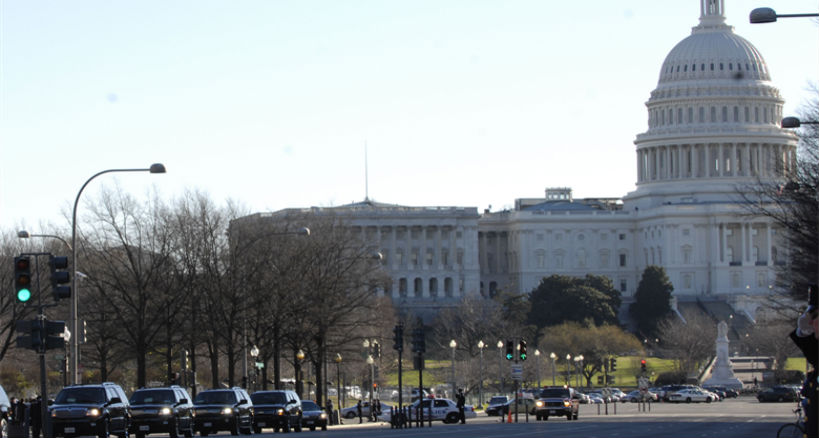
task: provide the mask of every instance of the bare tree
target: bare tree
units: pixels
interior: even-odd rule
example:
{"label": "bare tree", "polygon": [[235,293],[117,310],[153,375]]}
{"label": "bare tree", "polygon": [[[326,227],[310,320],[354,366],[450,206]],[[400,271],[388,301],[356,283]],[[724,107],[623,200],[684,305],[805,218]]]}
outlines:
{"label": "bare tree", "polygon": [[679,371],[690,373],[696,371],[715,355],[715,342],[717,333],[716,324],[710,317],[700,313],[691,313],[683,320],[675,316],[667,319],[659,324],[658,329],[660,343],[671,358],[675,359]]}

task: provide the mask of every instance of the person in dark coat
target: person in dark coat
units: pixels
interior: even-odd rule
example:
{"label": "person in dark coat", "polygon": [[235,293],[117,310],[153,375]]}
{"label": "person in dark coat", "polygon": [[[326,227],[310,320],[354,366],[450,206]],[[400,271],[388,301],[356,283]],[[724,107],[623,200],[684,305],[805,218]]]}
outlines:
{"label": "person in dark coat", "polygon": [[790,334],[790,338],[804,354],[808,362],[812,365],[812,369],[807,375],[801,391],[805,399],[804,404],[806,437],[811,438],[817,438],[817,415],[819,415],[819,401],[817,395],[817,355],[819,355],[819,327],[817,327],[817,319],[819,308],[817,304],[817,284],[809,286],[809,305],[806,311],[797,319],[797,328]]}
{"label": "person in dark coat", "polygon": [[465,424],[465,411],[464,413],[465,405],[465,397],[463,393],[463,389],[460,388],[456,397],[456,403],[458,410],[458,414],[461,424]]}
{"label": "person in dark coat", "polygon": [[41,433],[42,425],[42,418],[41,414],[42,400],[40,396],[37,396],[30,405],[30,411],[29,416],[30,420],[30,424],[32,431],[32,438],[39,438]]}
{"label": "person in dark coat", "polygon": [[359,399],[356,406],[358,416],[360,425],[363,422],[362,417],[362,401]]}

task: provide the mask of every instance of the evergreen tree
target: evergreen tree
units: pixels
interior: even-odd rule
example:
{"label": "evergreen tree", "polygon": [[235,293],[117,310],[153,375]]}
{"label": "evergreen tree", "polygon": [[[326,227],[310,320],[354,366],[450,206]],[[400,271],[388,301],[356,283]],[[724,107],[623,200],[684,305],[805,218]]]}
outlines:
{"label": "evergreen tree", "polygon": [[582,279],[568,276],[553,275],[542,279],[540,284],[529,295],[530,308],[528,316],[529,323],[539,328],[556,325],[572,321],[580,323],[590,320],[596,325],[607,324],[618,325],[617,313],[620,303],[620,294],[612,285],[611,281],[607,278],[602,276],[588,275]]}
{"label": "evergreen tree", "polygon": [[643,273],[635,295],[635,301],[629,308],[630,315],[636,323],[638,332],[645,336],[654,337],[657,333],[660,322],[667,318],[672,311],[670,302],[673,286],[663,267],[651,265],[646,267]]}

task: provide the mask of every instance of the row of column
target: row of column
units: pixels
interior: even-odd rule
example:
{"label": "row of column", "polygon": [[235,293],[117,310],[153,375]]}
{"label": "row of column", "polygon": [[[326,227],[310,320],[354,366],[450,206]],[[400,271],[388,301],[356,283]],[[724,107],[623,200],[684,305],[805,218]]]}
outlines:
{"label": "row of column", "polygon": [[794,147],[782,144],[721,143],[723,144],[690,144],[649,147],[638,149],[637,154],[638,181],[641,182],[702,177],[779,176],[785,175],[795,168],[796,152]]}

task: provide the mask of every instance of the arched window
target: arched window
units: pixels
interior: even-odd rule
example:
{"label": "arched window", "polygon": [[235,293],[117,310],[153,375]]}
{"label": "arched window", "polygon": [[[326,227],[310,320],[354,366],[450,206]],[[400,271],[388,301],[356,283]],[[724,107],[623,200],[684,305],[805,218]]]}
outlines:
{"label": "arched window", "polygon": [[414,281],[414,295],[419,298],[423,296],[423,280],[420,278],[415,278]]}
{"label": "arched window", "polygon": [[438,293],[438,287],[437,278],[434,278],[434,277],[429,279],[429,295],[432,297],[437,297]]}

